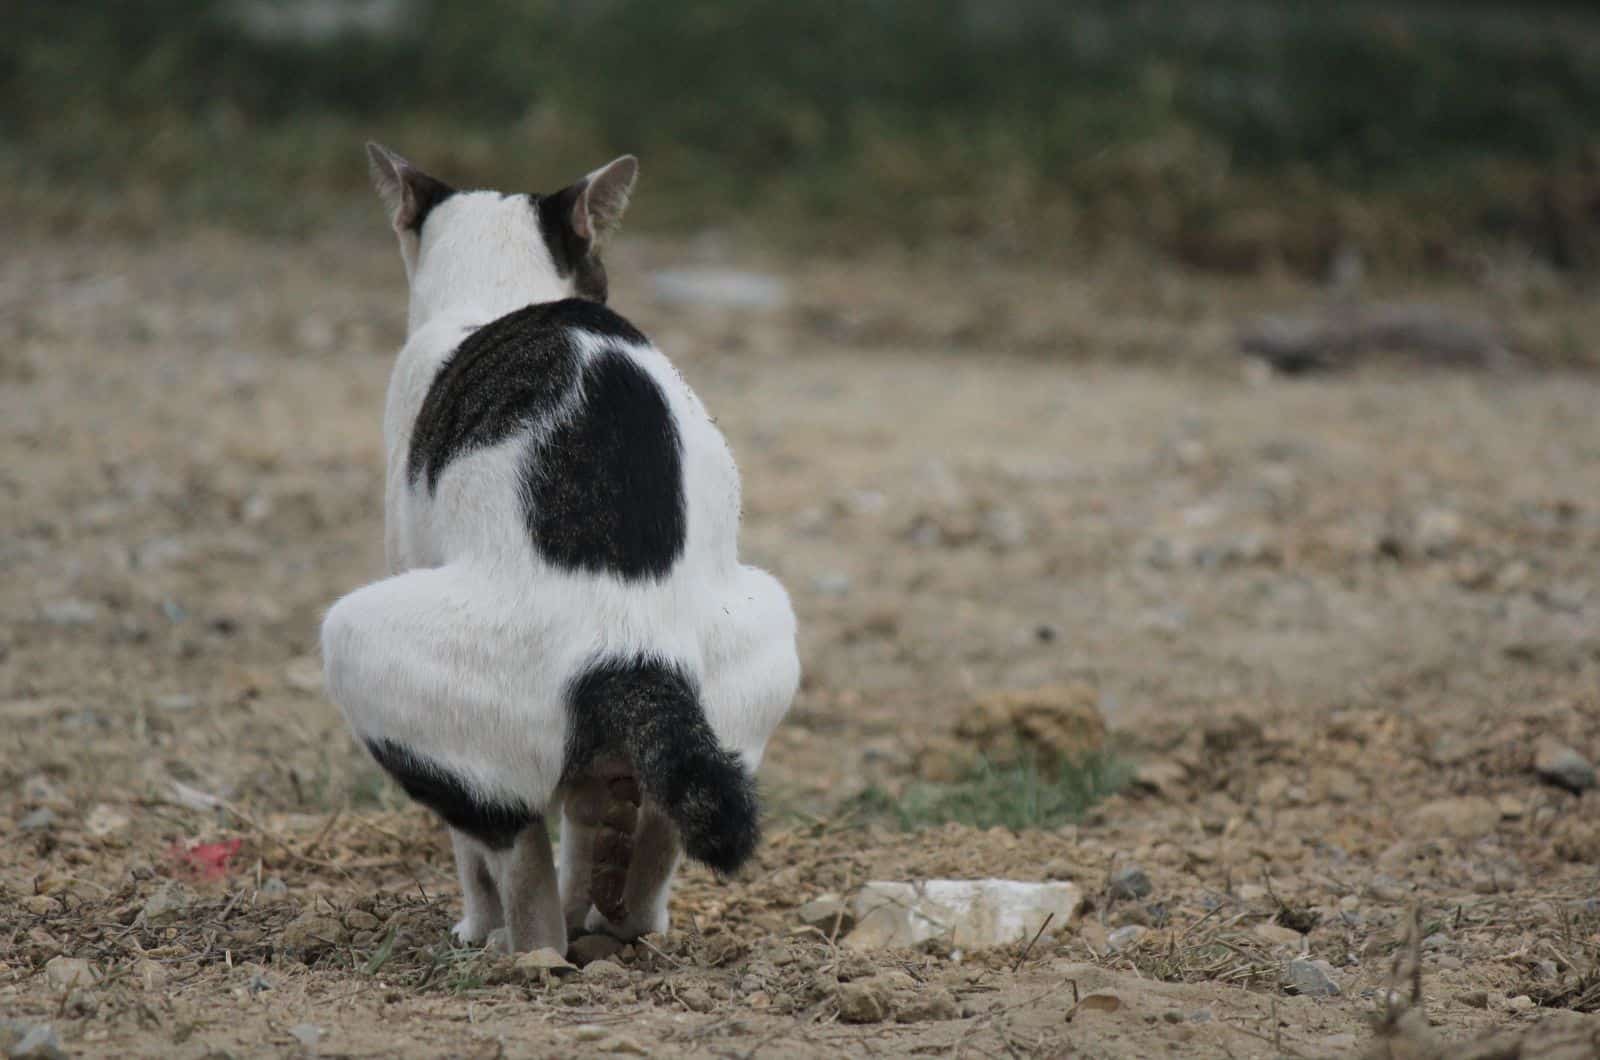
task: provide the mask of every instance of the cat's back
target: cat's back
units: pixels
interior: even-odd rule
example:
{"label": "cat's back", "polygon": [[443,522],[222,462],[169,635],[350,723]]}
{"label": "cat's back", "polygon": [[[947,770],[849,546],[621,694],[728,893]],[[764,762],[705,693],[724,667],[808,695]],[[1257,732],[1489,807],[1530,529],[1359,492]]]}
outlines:
{"label": "cat's back", "polygon": [[729,503],[737,520],[737,478],[723,441],[682,379],[642,333],[616,312],[592,301],[570,299],[526,306],[467,332],[433,373],[414,416],[404,451],[391,454],[407,484],[413,538],[426,539],[433,562],[531,547],[539,566],[572,573],[612,575],[626,582],[660,580],[672,573],[691,549],[691,524],[717,538]]}

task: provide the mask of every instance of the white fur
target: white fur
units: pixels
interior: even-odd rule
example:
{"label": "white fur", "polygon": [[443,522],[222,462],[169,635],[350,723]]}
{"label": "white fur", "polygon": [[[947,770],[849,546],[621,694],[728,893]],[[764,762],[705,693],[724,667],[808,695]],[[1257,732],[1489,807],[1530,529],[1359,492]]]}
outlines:
{"label": "white fur", "polygon": [[[676,421],[682,446],[687,532],[683,556],[660,581],[630,581],[553,568],[532,548],[517,480],[529,433],[458,457],[446,467],[433,492],[407,475],[412,425],[436,372],[470,330],[528,304],[571,296],[570,284],[558,275],[527,200],[487,191],[454,195],[435,208],[414,248],[401,236],[411,282],[409,335],[392,373],[384,422],[387,453],[386,550],[391,575],[335,602],[321,627],[327,690],[362,739],[393,739],[459,773],[485,797],[520,800],[541,813],[559,806],[567,723],[564,695],[570,681],[597,657],[648,655],[672,661],[699,680],[706,720],[720,741],[755,771],[771,733],[788,709],[798,682],[794,616],[782,586],[764,571],[737,562],[740,484],[731,452],[699,401],[665,357],[647,344],[626,351],[658,383]],[[486,851],[459,834],[455,845],[468,907],[457,934],[474,942],[512,916],[500,862],[520,854]],[[665,928],[667,887],[678,856],[675,847],[628,881],[639,922],[609,926],[625,934]],[[563,883],[588,879],[578,827],[561,851]],[[644,833],[662,822],[643,813],[637,843],[659,842]],[[502,893],[483,893],[481,862]],[[565,916],[575,929],[579,917],[570,894]],[[593,341],[581,344],[589,357],[600,347]],[[523,860],[537,868],[537,851]]]}

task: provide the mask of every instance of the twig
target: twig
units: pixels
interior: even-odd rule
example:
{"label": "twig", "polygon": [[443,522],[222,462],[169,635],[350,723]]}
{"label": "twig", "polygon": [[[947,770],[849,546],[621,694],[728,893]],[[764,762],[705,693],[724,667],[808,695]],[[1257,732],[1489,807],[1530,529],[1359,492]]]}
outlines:
{"label": "twig", "polygon": [[1038,930],[1022,951],[1011,970],[1014,975],[1026,960],[1032,949],[1054,918],[1054,912],[1049,912],[1041,924]]}

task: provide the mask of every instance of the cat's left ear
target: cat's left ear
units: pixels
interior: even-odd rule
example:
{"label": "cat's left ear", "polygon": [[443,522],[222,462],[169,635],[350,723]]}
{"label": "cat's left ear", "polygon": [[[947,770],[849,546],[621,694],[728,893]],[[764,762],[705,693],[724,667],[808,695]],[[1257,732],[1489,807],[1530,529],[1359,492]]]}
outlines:
{"label": "cat's left ear", "polygon": [[624,155],[589,174],[575,186],[577,193],[568,222],[576,237],[593,246],[598,246],[619,227],[638,174],[638,161],[633,155]]}

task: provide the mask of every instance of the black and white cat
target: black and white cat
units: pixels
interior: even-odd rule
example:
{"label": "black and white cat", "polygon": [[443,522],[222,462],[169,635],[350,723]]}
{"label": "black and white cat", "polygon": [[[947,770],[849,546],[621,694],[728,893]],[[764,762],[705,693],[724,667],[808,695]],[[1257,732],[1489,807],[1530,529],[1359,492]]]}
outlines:
{"label": "black and white cat", "polygon": [[[335,602],[321,627],[327,690],[380,766],[450,826],[466,910],[454,934],[475,943],[504,926],[511,950],[566,947],[569,931],[603,931],[625,938],[666,929],[668,891],[681,851],[723,873],[747,860],[759,838],[753,773],[798,684],[795,621],[788,597],[774,577],[739,562],[740,481],[729,448],[702,405],[662,353],[606,304],[607,282],[598,247],[620,221],[638,170],[625,156],[550,196],[457,191],[376,144],[368,146],[375,184],[391,214],[411,286],[408,337],[392,373],[384,424],[387,453],[386,548],[391,575]],[[560,866],[555,866],[543,816],[561,813]]]}

